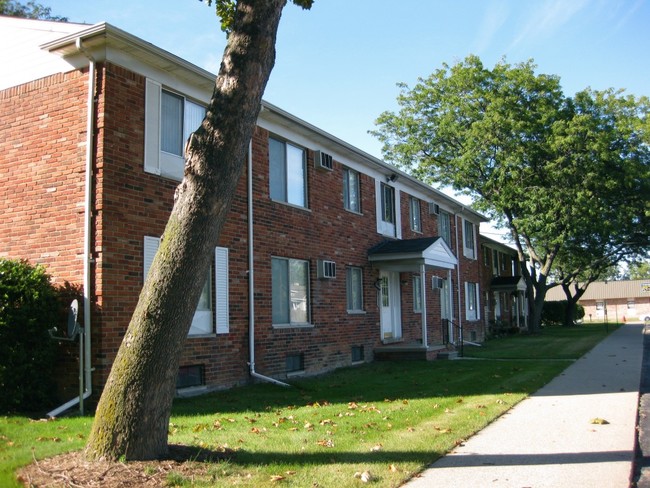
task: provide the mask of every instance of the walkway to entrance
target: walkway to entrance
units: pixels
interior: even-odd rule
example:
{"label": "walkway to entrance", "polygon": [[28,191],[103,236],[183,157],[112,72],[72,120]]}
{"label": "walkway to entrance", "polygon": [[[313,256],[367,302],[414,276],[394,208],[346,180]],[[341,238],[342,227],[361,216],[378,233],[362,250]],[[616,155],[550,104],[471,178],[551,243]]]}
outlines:
{"label": "walkway to entrance", "polygon": [[[643,351],[642,324],[629,324],[613,333],[582,358],[578,360],[547,385],[445,457],[441,458],[419,477],[406,484],[406,488],[421,488],[435,486],[564,488],[587,487],[629,487],[634,459],[638,397]],[[600,418],[607,423],[594,423]]]}

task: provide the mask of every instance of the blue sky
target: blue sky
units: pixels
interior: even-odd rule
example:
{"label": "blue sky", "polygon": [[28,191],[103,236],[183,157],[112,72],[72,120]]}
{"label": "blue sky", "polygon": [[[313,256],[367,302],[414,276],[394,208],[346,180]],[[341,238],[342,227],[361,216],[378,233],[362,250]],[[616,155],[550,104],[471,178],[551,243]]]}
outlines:
{"label": "blue sky", "polygon": [[[566,96],[588,87],[596,89],[623,88],[630,94],[650,96],[650,0],[316,0],[310,12],[289,3],[284,11],[278,35],[276,63],[264,96],[266,100],[377,157],[381,157],[380,144],[366,132],[374,128],[374,120],[383,110],[396,110],[397,82],[414,85],[418,77],[426,77],[445,63],[452,64],[476,53],[489,68],[505,56],[510,64],[533,59],[538,66],[538,72],[560,76]],[[105,21],[213,72],[217,71],[225,44],[225,35],[220,31],[214,8],[195,0],[160,0],[143,2],[131,0],[40,0],[56,15],[67,16],[71,21],[91,23]]]}

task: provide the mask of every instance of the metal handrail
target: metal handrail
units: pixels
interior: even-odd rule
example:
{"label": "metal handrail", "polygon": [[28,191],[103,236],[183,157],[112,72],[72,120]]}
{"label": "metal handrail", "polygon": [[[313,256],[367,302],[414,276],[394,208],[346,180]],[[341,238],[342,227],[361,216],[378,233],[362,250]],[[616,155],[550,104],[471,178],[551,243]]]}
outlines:
{"label": "metal handrail", "polygon": [[450,323],[456,332],[457,330],[458,342],[460,343],[459,350],[459,356],[462,357],[464,356],[464,343],[463,330],[461,326],[453,321],[449,319],[442,319],[442,335],[444,344],[447,345],[451,343],[449,336],[449,325]]}

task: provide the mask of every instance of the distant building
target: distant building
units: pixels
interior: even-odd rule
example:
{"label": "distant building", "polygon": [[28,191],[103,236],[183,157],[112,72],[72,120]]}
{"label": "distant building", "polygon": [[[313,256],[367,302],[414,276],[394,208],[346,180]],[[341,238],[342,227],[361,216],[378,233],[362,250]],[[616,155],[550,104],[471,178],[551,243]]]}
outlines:
{"label": "distant building", "polygon": [[[650,280],[644,280],[611,281],[595,282],[591,284],[579,302],[585,309],[584,321],[601,321],[624,322],[650,320]],[[546,301],[557,301],[567,299],[561,287],[555,287],[547,292]]]}

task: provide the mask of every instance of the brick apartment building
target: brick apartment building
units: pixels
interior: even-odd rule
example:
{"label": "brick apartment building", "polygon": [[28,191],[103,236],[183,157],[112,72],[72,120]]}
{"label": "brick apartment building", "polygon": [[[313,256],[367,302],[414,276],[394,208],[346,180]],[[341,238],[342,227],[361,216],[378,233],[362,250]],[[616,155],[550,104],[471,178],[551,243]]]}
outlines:
{"label": "brick apartment building", "polygon": [[[650,321],[650,279],[641,280],[598,281],[590,284],[583,296],[577,302],[584,307],[585,313],[583,320],[587,322],[611,322],[618,323]],[[566,300],[566,295],[560,286],[548,290],[546,297],[546,301],[557,301]]]}
{"label": "brick apartment building", "polygon": [[509,246],[481,235],[479,239],[481,251],[481,288],[484,292],[483,300],[485,328],[488,334],[496,334],[528,328],[528,308],[526,296],[526,285],[519,269],[517,251]]}
{"label": "brick apartment building", "polygon": [[[444,194],[277,107],[264,102],[251,144],[246,173],[239,183],[229,218],[215,252],[214,265],[205,281],[205,287],[186,344],[177,386],[201,390],[227,387],[259,378],[277,381],[299,374],[314,374],[381,357],[379,353],[402,348],[418,351],[430,360],[441,350],[457,342],[461,327],[466,337],[480,342],[485,336],[487,314],[498,314],[494,305],[481,305],[490,284],[480,278],[479,225],[487,219]],[[0,221],[0,257],[21,258],[44,265],[58,285],[67,282],[80,290],[86,341],[84,375],[87,395],[101,390],[124,334],[172,206],[174,190],[183,175],[183,143],[202,118],[216,76],[109,24],[84,25],[0,17],[3,71],[0,75],[0,192],[3,217]],[[75,396],[76,381],[61,375],[61,394],[67,398]],[[75,345],[60,344],[71,372],[76,365]],[[503,318],[511,311],[508,300],[498,307]]]}

